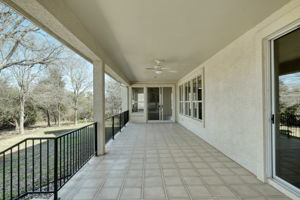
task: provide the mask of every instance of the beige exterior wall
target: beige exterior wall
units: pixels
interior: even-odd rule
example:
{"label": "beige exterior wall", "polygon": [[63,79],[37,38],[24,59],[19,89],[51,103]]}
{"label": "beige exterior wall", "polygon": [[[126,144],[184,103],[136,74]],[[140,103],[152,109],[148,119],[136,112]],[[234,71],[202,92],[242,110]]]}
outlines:
{"label": "beige exterior wall", "polygon": [[205,125],[201,122],[183,116],[178,113],[179,108],[177,103],[177,121],[234,160],[255,174],[260,179],[265,181],[269,174],[268,155],[268,137],[270,133],[268,126],[270,126],[269,116],[270,96],[268,81],[269,73],[268,58],[264,44],[267,44],[266,39],[287,26],[300,22],[300,0],[295,0],[274,13],[262,22],[241,36],[191,72],[178,81],[176,89],[178,94],[179,85],[199,73],[204,69],[204,98],[205,108],[204,115]]}

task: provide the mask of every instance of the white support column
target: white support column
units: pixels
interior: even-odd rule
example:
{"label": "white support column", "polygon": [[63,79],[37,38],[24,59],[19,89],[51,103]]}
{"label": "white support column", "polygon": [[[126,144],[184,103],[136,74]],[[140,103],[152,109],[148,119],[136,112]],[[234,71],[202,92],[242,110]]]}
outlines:
{"label": "white support column", "polygon": [[126,86],[121,86],[121,92],[122,108],[122,112],[127,111],[128,109],[128,87]]}
{"label": "white support column", "polygon": [[104,73],[105,65],[103,61],[94,61],[93,64],[93,94],[94,96],[93,101],[94,121],[97,122],[97,155],[101,155],[105,154],[105,119],[104,120],[105,114],[105,77]]}

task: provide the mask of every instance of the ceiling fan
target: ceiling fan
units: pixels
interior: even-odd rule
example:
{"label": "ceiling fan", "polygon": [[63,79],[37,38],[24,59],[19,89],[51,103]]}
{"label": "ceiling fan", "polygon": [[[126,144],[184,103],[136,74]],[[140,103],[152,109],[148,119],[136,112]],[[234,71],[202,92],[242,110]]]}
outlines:
{"label": "ceiling fan", "polygon": [[174,70],[170,70],[170,68],[165,66],[164,64],[163,66],[163,61],[161,60],[155,59],[154,61],[154,65],[155,66],[146,68],[144,69],[149,70],[155,72],[156,74],[160,74],[164,72],[168,72],[174,73],[178,72]]}

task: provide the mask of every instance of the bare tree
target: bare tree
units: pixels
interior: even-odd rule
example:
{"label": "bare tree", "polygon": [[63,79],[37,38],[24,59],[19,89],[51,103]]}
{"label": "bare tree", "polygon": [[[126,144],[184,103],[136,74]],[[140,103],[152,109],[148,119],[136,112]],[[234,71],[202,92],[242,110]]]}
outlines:
{"label": "bare tree", "polygon": [[19,130],[18,117],[19,110],[18,107],[18,94],[15,88],[10,86],[9,82],[9,78],[5,76],[1,76],[0,83],[0,122],[1,126],[0,127],[5,127],[14,126],[16,130]]}
{"label": "bare tree", "polygon": [[58,66],[53,66],[53,65],[48,67],[47,72],[48,72],[46,77],[40,80],[37,84],[33,92],[35,101],[38,106],[45,114],[47,119],[47,123],[50,128],[51,124],[51,119],[50,115],[53,115],[54,120],[58,123],[58,126],[62,125],[61,124],[61,110],[64,103],[65,94],[64,93],[65,82],[64,82],[62,73]]}
{"label": "bare tree", "polygon": [[[40,39],[44,37],[43,32],[37,27],[33,24],[4,4],[0,4],[0,57],[0,72],[4,69],[9,67],[16,66],[25,66],[30,67],[38,64],[42,65],[46,65],[55,62],[57,58],[57,56],[61,51],[60,47],[53,48],[53,45],[50,49],[48,45],[39,45],[39,43],[32,41],[35,39]],[[28,51],[35,52],[28,56],[19,56],[19,51]]]}
{"label": "bare tree", "polygon": [[26,120],[25,117],[25,104],[29,93],[30,87],[33,82],[36,78],[39,73],[40,73],[40,69],[36,69],[31,66],[26,67],[22,66],[16,66],[10,69],[11,73],[14,78],[15,79],[18,90],[19,111],[19,132],[20,134],[24,134],[24,124]]}
{"label": "bare tree", "polygon": [[[25,111],[25,104],[32,84],[40,74],[42,70],[44,70],[47,66],[46,64],[42,64],[37,60],[35,64],[35,58],[37,53],[39,56],[44,57],[49,53],[47,52],[53,52],[53,49],[61,49],[56,52],[56,60],[48,61],[53,63],[59,60],[60,53],[63,49],[59,46],[56,46],[50,43],[46,40],[40,40],[42,39],[37,40],[31,37],[32,41],[32,45],[24,48],[20,48],[14,57],[22,58],[26,58],[27,59],[32,60],[32,64],[27,66],[28,65],[15,65],[9,69],[9,70],[14,78],[18,88],[19,108],[19,133],[24,135],[24,124],[26,120],[24,115]],[[44,46],[37,51],[33,47],[37,45]]]}
{"label": "bare tree", "polygon": [[88,70],[87,62],[82,60],[78,56],[70,55],[69,55],[67,59],[63,59],[65,60],[64,67],[72,92],[72,107],[74,111],[74,124],[78,125],[78,118],[79,100],[80,96],[81,96],[92,86],[92,82],[89,74],[87,68]]}
{"label": "bare tree", "polygon": [[121,106],[122,102],[121,97],[121,87],[120,83],[116,81],[108,76],[106,76],[105,83],[105,102],[106,109],[105,107],[106,112],[105,113],[107,117],[108,117],[121,112]]}
{"label": "bare tree", "polygon": [[37,27],[33,24],[4,4],[0,4],[0,72],[7,68],[10,71],[15,80],[15,84],[18,89],[19,115],[19,119],[18,123],[19,127],[19,131],[22,135],[24,133],[25,113],[25,105],[30,89],[31,85],[37,77],[43,68],[50,64],[57,63],[63,50],[62,46],[52,39]]}
{"label": "bare tree", "polygon": [[63,79],[62,70],[57,67],[50,69],[50,74],[51,74],[49,78],[52,83],[53,91],[52,95],[52,99],[54,104],[54,113],[56,113],[56,115],[54,115],[55,121],[57,121],[59,128],[61,125],[61,115],[62,107],[64,106],[65,98],[65,94],[64,96],[65,90],[65,83]]}

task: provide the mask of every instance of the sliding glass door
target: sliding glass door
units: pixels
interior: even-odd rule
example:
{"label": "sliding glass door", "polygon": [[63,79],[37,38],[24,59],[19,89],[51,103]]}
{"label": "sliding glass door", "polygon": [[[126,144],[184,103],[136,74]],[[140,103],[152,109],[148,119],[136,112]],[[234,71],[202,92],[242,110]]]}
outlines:
{"label": "sliding glass door", "polygon": [[148,101],[148,120],[153,121],[151,120],[156,120],[167,121],[172,120],[172,88],[170,87],[152,87],[147,89]]}
{"label": "sliding glass door", "polygon": [[273,113],[272,117],[273,135],[273,174],[274,178],[280,181],[296,191],[299,191],[300,185],[300,29],[296,29],[272,41],[273,57]]}
{"label": "sliding glass door", "polygon": [[161,110],[160,103],[160,89],[158,88],[148,88],[148,94],[147,92],[148,98],[148,120],[160,120],[160,114]]}

